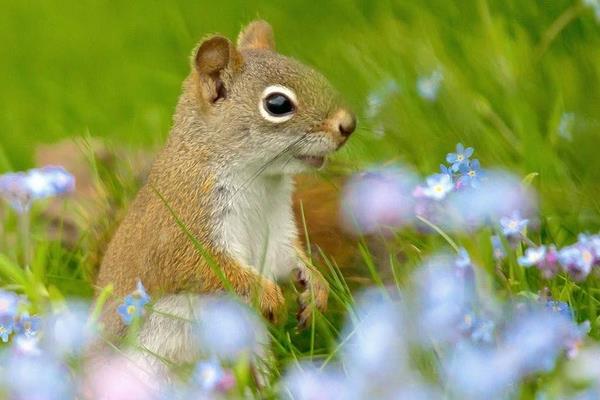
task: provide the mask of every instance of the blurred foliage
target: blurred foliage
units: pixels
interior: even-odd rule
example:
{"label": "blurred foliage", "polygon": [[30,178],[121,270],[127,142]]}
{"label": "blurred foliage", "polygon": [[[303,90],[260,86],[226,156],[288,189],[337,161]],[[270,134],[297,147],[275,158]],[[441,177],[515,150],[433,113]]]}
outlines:
{"label": "blurred foliage", "polygon": [[[188,57],[195,43],[209,32],[220,32],[234,39],[241,26],[256,17],[265,18],[274,25],[279,50],[310,64],[328,75],[360,115],[360,131],[338,158],[354,170],[374,162],[397,160],[414,165],[425,174],[437,169],[437,161],[459,141],[476,147],[483,164],[508,167],[523,175],[539,172],[533,184],[539,189],[545,216],[550,222],[559,218],[569,237],[578,230],[600,228],[600,158],[596,156],[600,138],[600,24],[582,3],[570,1],[470,0],[400,1],[336,0],[311,4],[298,0],[279,2],[245,1],[179,1],[161,2],[55,1],[41,0],[20,2],[2,1],[0,19],[0,107],[3,111],[0,120],[0,170],[22,169],[30,165],[35,144],[83,134],[106,137],[131,146],[160,146],[167,134],[180,85],[188,70]],[[445,76],[437,101],[429,102],[418,97],[415,82],[418,76],[429,74],[439,67]],[[392,79],[399,89],[385,98],[381,111],[368,119],[365,110],[369,93],[376,92]],[[570,138],[558,135],[561,116],[567,112],[573,113]],[[386,130],[382,138],[374,133],[375,127]]]}

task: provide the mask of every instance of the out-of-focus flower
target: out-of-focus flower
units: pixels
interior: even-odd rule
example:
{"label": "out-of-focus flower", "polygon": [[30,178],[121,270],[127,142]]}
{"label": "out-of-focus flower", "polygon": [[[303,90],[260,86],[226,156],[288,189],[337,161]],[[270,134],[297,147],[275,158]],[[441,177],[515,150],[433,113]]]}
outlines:
{"label": "out-of-focus flower", "polygon": [[492,235],[490,239],[491,241],[492,246],[493,256],[495,260],[502,260],[506,257],[506,253],[504,249],[503,243],[498,235]]}
{"label": "out-of-focus flower", "polygon": [[151,370],[135,363],[124,356],[112,355],[94,359],[87,364],[82,386],[85,392],[83,398],[96,399],[119,400],[146,399],[151,400],[158,399],[161,392],[161,379]]}
{"label": "out-of-focus flower", "polygon": [[6,317],[13,318],[16,314],[18,306],[19,301],[19,297],[13,292],[7,291],[0,289],[0,317]]}
{"label": "out-of-focus flower", "polygon": [[[461,168],[469,165],[470,161],[470,157],[473,155],[474,151],[473,147],[469,147],[465,148],[461,142],[456,145],[456,152],[447,154],[446,161],[451,164],[450,170],[454,172],[458,172]],[[479,167],[479,164],[476,165]]]}
{"label": "out-of-focus flower", "polygon": [[10,356],[7,361],[8,366],[7,371],[6,383],[9,394],[9,398],[14,399],[59,400],[74,398],[74,385],[67,367],[56,360],[43,354],[38,355],[32,354],[27,355],[22,353]]}
{"label": "out-of-focus flower", "polygon": [[17,334],[29,337],[37,335],[41,327],[41,321],[40,317],[36,316],[31,316],[26,312],[15,317],[15,330]]}
{"label": "out-of-focus flower", "polygon": [[428,101],[433,101],[437,99],[438,93],[444,78],[441,68],[438,68],[429,75],[423,76],[418,77],[416,85],[419,96]]}
{"label": "out-of-focus flower", "polygon": [[23,335],[15,337],[11,351],[12,350],[15,354],[22,356],[38,356],[42,354],[42,350],[39,346],[39,337],[33,336],[21,336]]}
{"label": "out-of-focus flower", "polygon": [[513,359],[516,367],[522,376],[539,372],[546,372],[552,370],[556,364],[559,355],[565,352],[573,354],[585,335],[581,332],[587,329],[586,324],[579,326],[562,314],[544,308],[535,309],[519,314],[511,321],[506,330],[502,347],[502,351]]}
{"label": "out-of-focus flower", "polygon": [[486,346],[477,346],[465,343],[461,343],[450,352],[444,361],[445,381],[451,392],[461,399],[472,400],[485,398],[492,400],[504,399],[510,389],[510,385],[516,382],[518,371],[513,368],[512,360],[494,349]]}
{"label": "out-of-focus flower", "polygon": [[[571,112],[566,112],[561,115],[561,117],[558,128],[558,134],[563,138],[568,140],[572,140],[574,134],[572,133],[575,122],[575,114]],[[598,0],[593,0],[596,1]]]}
{"label": "out-of-focus flower", "polygon": [[363,234],[376,233],[387,233],[411,222],[414,218],[414,199],[411,194],[416,180],[411,172],[398,168],[386,168],[378,170],[372,170],[353,176],[345,186],[342,197],[342,217],[344,225],[351,232]]}
{"label": "out-of-focus flower", "polygon": [[198,386],[202,392],[216,392],[214,391],[225,393],[232,389],[235,385],[235,378],[231,372],[225,370],[217,360],[213,360],[209,361],[202,361],[197,364],[193,376],[194,384]]}
{"label": "out-of-focus flower", "polygon": [[460,188],[469,186],[473,188],[477,188],[480,184],[482,178],[484,178],[484,174],[481,170],[479,160],[474,160],[467,163],[462,164],[459,168],[458,172],[461,174],[456,185]]}
{"label": "out-of-focus flower", "polygon": [[417,336],[425,340],[423,344],[427,346],[431,345],[430,340],[434,342],[455,342],[463,336],[465,316],[471,312],[475,296],[472,278],[472,274],[466,274],[458,269],[454,264],[453,258],[441,256],[432,260],[417,272],[415,276],[416,302],[414,313],[421,331]]}
{"label": "out-of-focus flower", "polygon": [[118,306],[117,311],[122,320],[126,325],[130,325],[134,319],[139,318],[145,314],[145,306],[150,302],[150,298],[140,280],[138,279],[135,290],[124,298],[124,302]]}
{"label": "out-of-focus flower", "polygon": [[559,314],[570,320],[574,319],[573,318],[573,314],[571,309],[567,303],[560,301],[550,300],[545,301],[545,308],[548,310]]}
{"label": "out-of-focus flower", "polygon": [[451,179],[448,175],[444,174],[434,174],[436,175],[429,176],[426,180],[426,187],[423,188],[423,194],[427,197],[438,201],[444,199],[448,193],[455,189]]}
{"label": "out-of-focus flower", "polygon": [[383,136],[384,132],[384,126],[381,121],[380,114],[386,102],[400,91],[400,89],[396,81],[391,78],[383,83],[380,87],[369,93],[367,99],[367,103],[365,111],[365,115],[369,120],[373,120],[375,124],[374,131],[377,136]]}
{"label": "out-of-focus flower", "polygon": [[10,337],[13,332],[13,319],[5,316],[5,317],[0,318],[0,340],[1,340],[5,343],[7,343]]}
{"label": "out-of-focus flower", "polygon": [[198,305],[197,318],[195,330],[199,344],[199,348],[208,355],[218,359],[234,361],[245,355],[247,356],[262,355],[265,347],[268,343],[267,331],[259,318],[247,306],[227,297],[213,297],[202,299]]}
{"label": "out-of-focus flower", "polygon": [[524,233],[530,220],[521,218],[521,214],[517,209],[509,216],[503,216],[500,220],[500,225],[503,235],[509,238],[520,238]]}
{"label": "out-of-focus flower", "polygon": [[564,270],[576,280],[583,280],[588,276],[594,263],[594,257],[590,250],[584,246],[580,246],[576,244],[561,249],[558,253],[558,259]]}
{"label": "out-of-focus flower", "polygon": [[[349,375],[353,380],[366,379],[376,386],[389,385],[391,380],[395,380],[406,366],[407,343],[406,338],[409,333],[404,320],[404,314],[399,303],[383,295],[375,288],[363,294],[357,303],[357,320],[347,324],[345,334],[348,338],[343,349],[342,360]],[[394,365],[392,370],[382,370],[383,365]]]}
{"label": "out-of-focus flower", "polygon": [[77,356],[83,354],[96,337],[97,331],[89,322],[89,313],[90,309],[87,303],[74,301],[67,304],[65,308],[55,314],[49,315],[44,319],[43,334],[42,338],[43,348],[58,357],[71,356]]}
{"label": "out-of-focus flower", "polygon": [[350,392],[352,388],[351,382],[345,379],[341,373],[332,369],[327,369],[321,370],[312,365],[307,364],[303,364],[293,369],[286,374],[282,384],[281,397],[285,399],[302,400],[351,399]]}
{"label": "out-of-focus flower", "polygon": [[558,253],[554,245],[547,247],[542,245],[538,247],[531,247],[526,249],[524,256],[519,257],[518,260],[519,265],[526,267],[536,266],[541,271],[544,278],[549,279],[553,277],[559,271],[558,257]]}
{"label": "out-of-focus flower", "polygon": [[583,0],[583,4],[585,5],[593,10],[597,21],[600,22],[600,1],[598,0]]}
{"label": "out-of-focus flower", "polygon": [[445,218],[447,229],[458,230],[471,230],[489,224],[496,223],[499,219],[517,211],[522,215],[531,215],[535,210],[536,203],[534,194],[522,184],[519,178],[505,172],[487,170],[486,179],[481,180],[477,188],[466,187],[453,193],[448,198],[446,208],[451,215]]}
{"label": "out-of-focus flower", "polygon": [[40,199],[57,196],[72,192],[75,187],[75,180],[73,176],[67,172],[64,168],[56,166],[47,166],[47,167],[32,169],[26,172],[10,173],[0,176],[0,197],[2,197],[18,212],[22,213],[28,211],[33,201]]}

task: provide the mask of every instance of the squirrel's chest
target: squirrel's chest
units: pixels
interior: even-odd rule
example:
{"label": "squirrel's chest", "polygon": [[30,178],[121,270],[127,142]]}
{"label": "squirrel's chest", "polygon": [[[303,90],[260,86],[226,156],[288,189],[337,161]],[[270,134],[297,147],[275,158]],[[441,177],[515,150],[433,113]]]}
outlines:
{"label": "squirrel's chest", "polygon": [[229,207],[220,225],[221,246],[233,257],[264,275],[273,278],[283,277],[297,266],[298,259],[294,245],[297,238],[297,230],[293,214],[291,197],[293,188],[292,182],[280,181],[260,180],[233,198]]}

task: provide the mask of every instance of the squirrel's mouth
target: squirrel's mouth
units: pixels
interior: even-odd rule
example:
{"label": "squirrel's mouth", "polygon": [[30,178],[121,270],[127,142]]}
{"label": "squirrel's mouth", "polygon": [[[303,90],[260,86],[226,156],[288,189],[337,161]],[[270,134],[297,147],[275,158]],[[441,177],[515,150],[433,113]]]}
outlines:
{"label": "squirrel's mouth", "polygon": [[325,156],[303,155],[296,155],[295,158],[310,166],[315,168],[319,168],[323,166],[325,162],[326,158]]}

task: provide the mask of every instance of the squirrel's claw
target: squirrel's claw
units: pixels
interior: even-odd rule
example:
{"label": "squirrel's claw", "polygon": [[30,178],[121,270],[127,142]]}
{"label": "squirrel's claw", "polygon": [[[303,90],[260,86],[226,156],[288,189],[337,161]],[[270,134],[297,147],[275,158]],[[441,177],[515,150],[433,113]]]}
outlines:
{"label": "squirrel's claw", "polygon": [[259,307],[263,316],[271,322],[275,324],[279,323],[282,319],[282,316],[285,315],[285,300],[281,288],[274,282],[264,278],[261,283],[261,291],[259,299]]}
{"label": "squirrel's claw", "polygon": [[307,268],[300,268],[295,271],[295,280],[301,290],[298,297],[299,307],[296,315],[299,329],[304,329],[308,324],[312,317],[313,313],[316,309],[321,312],[326,311],[329,291],[329,284],[318,271]]}

